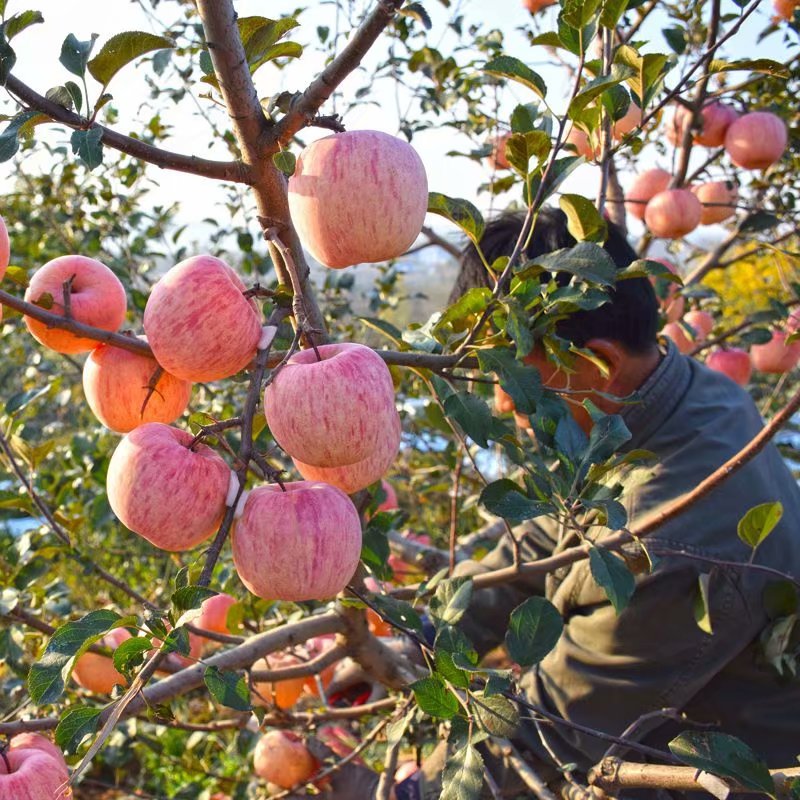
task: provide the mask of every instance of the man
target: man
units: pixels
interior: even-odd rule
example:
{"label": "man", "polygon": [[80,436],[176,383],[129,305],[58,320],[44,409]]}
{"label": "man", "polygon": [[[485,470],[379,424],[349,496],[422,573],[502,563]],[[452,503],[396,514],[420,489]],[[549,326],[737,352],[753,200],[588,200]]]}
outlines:
{"label": "man", "polygon": [[[763,592],[776,578],[756,567],[769,567],[800,578],[800,490],[773,444],[677,517],[666,522],[646,538],[647,548],[659,558],[653,570],[636,577],[636,590],[628,606],[618,615],[583,560],[560,572],[478,591],[462,626],[482,654],[501,643],[511,611],[531,595],[547,596],[563,616],[564,631],[555,649],[521,683],[530,701],[583,728],[619,736],[634,725],[633,739],[664,751],[672,737],[691,726],[653,712],[678,708],[691,722],[718,724],[720,730],[743,739],[773,767],[793,766],[800,751],[800,683],[785,680],[763,657],[761,640],[772,622]],[[635,402],[623,405],[587,393],[605,412],[621,414],[632,435],[624,450],[650,450],[658,460],[649,479],[622,494],[631,527],[680,498],[745,446],[761,430],[762,422],[750,396],[727,378],[678,353],[673,344],[658,345],[656,298],[647,278],[619,281],[610,302],[596,310],[581,312],[558,324],[558,335],[597,354],[609,367],[606,376],[589,360],[578,359],[571,376],[554,369],[538,345],[531,357],[548,386],[589,393],[594,389],[618,398],[635,393]],[[540,731],[525,723],[519,731],[519,744],[540,758],[587,769],[603,757],[609,743],[570,726],[548,726]],[[750,568],[751,551],[737,536],[737,524],[751,507],[776,500],[783,505],[783,517],[771,535],[760,545]],[[561,536],[557,522],[542,517],[522,527],[524,559],[531,560],[555,554],[579,542],[574,535]],[[574,245],[561,211],[543,209],[526,254],[529,258]],[[522,217],[506,215],[488,226],[481,245],[488,263],[510,254],[521,229]],[[460,564],[456,574],[479,574],[513,564],[511,545],[504,541],[482,561]],[[477,256],[467,251],[452,299],[489,280]],[[610,226],[606,249],[621,269],[637,258],[619,231]],[[702,630],[695,618],[700,578],[705,582],[711,631]],[[588,432],[591,422],[580,406],[573,406],[578,423]],[[429,779],[444,762],[435,758],[424,768]]]}

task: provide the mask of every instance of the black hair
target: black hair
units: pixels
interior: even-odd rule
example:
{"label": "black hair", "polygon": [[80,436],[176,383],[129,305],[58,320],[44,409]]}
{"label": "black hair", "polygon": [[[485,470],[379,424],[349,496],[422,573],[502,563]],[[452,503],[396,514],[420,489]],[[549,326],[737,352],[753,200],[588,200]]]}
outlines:
{"label": "black hair", "polygon": [[[557,324],[556,331],[558,335],[579,346],[594,338],[603,338],[621,342],[631,353],[646,353],[656,344],[658,323],[658,301],[649,278],[630,278],[618,282],[609,292],[611,300],[595,310],[579,311]],[[559,209],[544,206],[540,211],[525,255],[529,260],[560,249],[573,247],[577,242],[568,231],[566,215]],[[514,212],[501,215],[488,223],[479,243],[489,265],[499,257],[511,255],[524,223],[524,214]],[[471,288],[483,286],[492,287],[492,282],[471,241],[462,251],[461,268],[450,297],[451,304]],[[637,256],[620,228],[609,221],[607,238],[604,247],[618,268],[623,269],[636,260]],[[566,284],[571,276],[565,273],[556,273],[555,278],[559,284]],[[543,280],[550,279],[550,273],[544,273]]]}

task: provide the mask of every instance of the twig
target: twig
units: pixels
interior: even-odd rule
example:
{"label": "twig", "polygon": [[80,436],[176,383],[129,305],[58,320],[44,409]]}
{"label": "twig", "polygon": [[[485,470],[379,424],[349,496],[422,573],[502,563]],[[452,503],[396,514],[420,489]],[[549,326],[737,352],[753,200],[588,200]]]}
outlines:
{"label": "twig", "polygon": [[547,785],[524,759],[511,742],[506,739],[501,739],[497,742],[500,747],[503,754],[520,777],[525,784],[539,800],[556,800],[555,796],[547,786]]}
{"label": "twig", "polygon": [[463,458],[462,451],[463,445],[459,445],[456,454],[456,467],[454,471],[452,485],[450,509],[449,542],[449,574],[451,577],[455,567],[456,561],[456,543],[458,523],[459,493],[459,487],[461,475],[463,467]]}

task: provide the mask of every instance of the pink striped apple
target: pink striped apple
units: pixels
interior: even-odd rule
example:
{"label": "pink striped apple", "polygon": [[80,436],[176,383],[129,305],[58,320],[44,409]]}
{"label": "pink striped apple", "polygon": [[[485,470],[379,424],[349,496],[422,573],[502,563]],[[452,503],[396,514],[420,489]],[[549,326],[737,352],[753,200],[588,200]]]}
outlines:
{"label": "pink striped apple", "polygon": [[107,488],[109,503],[116,516],[130,529],[161,549],[176,552],[188,550],[210,537],[218,528],[224,514],[231,472],[224,460],[211,448],[203,444],[192,445],[194,437],[187,432],[159,423],[147,423],[136,428],[123,438],[110,459],[107,476]]}
{"label": "pink striped apple", "polygon": [[64,758],[62,751],[48,738],[41,734],[33,732],[26,732],[15,735],[11,740],[9,744],[9,749],[33,749],[41,751],[60,761]]}
{"label": "pink striped apple", "polygon": [[242,515],[236,522],[233,533],[233,559],[240,579],[252,593],[265,599],[293,601],[322,600],[331,598],[343,589],[354,573],[359,561],[361,546],[361,527],[357,509],[343,491],[324,483],[301,481],[284,484],[285,492],[279,485],[264,485],[253,490],[246,499]]}
{"label": "pink striped apple", "polygon": [[264,412],[271,432],[278,444],[291,456],[306,464],[323,467],[336,467],[361,461],[374,453],[385,434],[394,424],[397,416],[392,379],[388,367],[374,351],[363,345],[352,343],[327,344],[317,348],[320,361],[314,349],[307,349],[292,356],[264,392]]}
{"label": "pink striped apple", "polygon": [[102,344],[93,350],[85,362],[83,372],[83,388],[88,403],[92,411],[101,423],[115,432],[126,433],[143,423],[154,422],[171,423],[183,414],[188,404],[193,385],[162,370],[155,384],[151,382],[159,367],[155,359],[113,346]]}
{"label": "pink striped apple", "polygon": [[74,796],[68,784],[69,773],[62,754],[58,752],[58,757],[50,749],[41,744],[30,746],[20,746],[15,736],[3,757],[0,757],[0,800],[68,800]]}
{"label": "pink striped apple", "polygon": [[689,312],[684,316],[684,320],[695,332],[694,340],[698,342],[704,341],[712,331],[714,326],[714,317],[708,312],[700,309],[696,309]]}
{"label": "pink striped apple", "polygon": [[254,751],[254,771],[261,778],[283,789],[288,789],[308,781],[318,769],[318,763],[299,736],[293,732],[275,729],[270,731],[260,738]]}
{"label": "pink striped apple", "polygon": [[200,629],[228,635],[230,631],[228,625],[228,612],[237,602],[235,598],[228,594],[220,593],[204,600],[200,608],[201,613],[193,622],[194,627]]}
{"label": "pink striped apple", "polygon": [[167,372],[187,381],[204,382],[227,378],[244,368],[254,358],[261,335],[261,320],[256,302],[244,296],[245,286],[233,270],[224,261],[209,255],[201,255],[184,260],[170,269],[154,286],[144,312],[144,329],[156,359]]}
{"label": "pink striped apple", "polygon": [[360,263],[385,261],[402,255],[413,243],[421,231],[428,205],[427,177],[420,157],[407,142],[379,131],[360,130],[334,134],[318,140],[304,149],[297,160],[295,172],[289,180],[288,196],[291,215],[302,243],[319,262],[328,267],[337,269]]}
{"label": "pink striped apple", "polygon": [[634,179],[625,193],[625,207],[627,212],[638,219],[644,219],[646,204],[657,194],[664,191],[668,188],[672,178],[669,172],[659,168],[653,168],[638,174]]}
{"label": "pink striped apple", "polygon": [[786,124],[781,117],[769,112],[755,111],[739,117],[727,130],[724,143],[725,148],[732,162],[743,169],[764,170],[781,159],[787,147],[788,139],[788,132]]}
{"label": "pink striped apple", "polygon": [[710,353],[705,362],[707,367],[724,374],[739,385],[744,386],[749,382],[752,370],[752,365],[749,354],[740,348],[719,348]]}
{"label": "pink striped apple", "polygon": [[[36,303],[49,295],[53,304],[47,309],[50,313],[64,316],[64,283],[71,280],[69,288],[70,314],[75,321],[108,331],[116,331],[124,322],[127,304],[124,287],[114,273],[102,263],[94,259],[78,255],[68,255],[51,260],[33,274],[25,294],[25,300],[30,303]],[[67,354],[73,354],[91,350],[98,344],[95,340],[81,337],[62,329],[50,328],[44,323],[27,316],[24,320],[30,332],[36,340],[54,351]]]}

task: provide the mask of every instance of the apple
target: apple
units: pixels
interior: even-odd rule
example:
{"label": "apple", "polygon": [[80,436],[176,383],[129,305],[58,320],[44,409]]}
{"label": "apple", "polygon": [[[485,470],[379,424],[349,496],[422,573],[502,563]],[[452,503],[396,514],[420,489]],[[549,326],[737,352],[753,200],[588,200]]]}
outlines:
{"label": "apple", "polygon": [[0,279],[1,281],[10,263],[10,241],[7,227],[4,219],[0,215]]}
{"label": "apple", "polygon": [[[712,101],[704,106],[700,114],[701,119],[699,131],[694,134],[693,141],[698,144],[708,147],[718,147],[723,145],[727,130],[739,115],[732,107],[716,101]],[[675,146],[681,145],[686,127],[692,123],[692,112],[684,106],[678,106],[672,118],[667,124],[667,138]]]}
{"label": "apple", "polygon": [[102,343],[91,352],[84,365],[83,374],[83,388],[88,403],[93,413],[103,425],[116,432],[126,433],[145,422],[171,423],[183,414],[188,404],[193,385],[166,372],[161,373],[152,391],[149,384],[159,366],[155,359]]}
{"label": "apple", "polygon": [[18,737],[14,737],[3,757],[0,757],[0,800],[68,800],[74,796],[68,784],[69,780],[69,772],[62,754],[54,746],[48,747],[42,742],[34,742],[28,737],[24,743],[18,743]]}
{"label": "apple", "polygon": [[263,485],[248,494],[241,517],[236,521],[232,536],[234,564],[241,580],[252,593],[264,599],[292,601],[325,600],[334,596],[343,589],[354,573],[359,561],[361,546],[361,526],[358,511],[345,493],[335,487],[319,482],[302,481],[285,483],[283,489],[277,485]]}
{"label": "apple", "polygon": [[673,341],[681,353],[688,354],[694,348],[695,344],[689,337],[686,330],[678,322],[670,322],[663,326],[662,334]]}
{"label": "apple", "polygon": [[798,7],[798,0],[773,0],[773,8],[775,12],[774,22],[782,21],[789,21],[794,18],[795,12]]}
{"label": "apple", "polygon": [[360,130],[336,134],[317,140],[303,150],[297,159],[295,170],[288,183],[288,198],[291,215],[301,241],[317,261],[328,267],[337,269],[365,262],[380,262],[399,257],[412,245],[421,231],[428,205],[427,177],[422,161],[414,149],[403,140],[378,131]]}
{"label": "apple", "polygon": [[294,464],[304,479],[312,481],[319,481],[332,485],[348,494],[352,494],[371,485],[387,472],[397,457],[402,431],[399,415],[395,412],[389,425],[383,432],[378,441],[375,451],[364,459],[356,463],[338,467],[320,467],[309,465],[294,458]]}
{"label": "apple", "polygon": [[[254,683],[253,704],[260,705],[273,704],[283,711],[293,707],[305,689],[307,677],[297,677],[275,682],[265,681]],[[273,653],[253,663],[253,670],[275,670],[300,665],[304,660],[291,653]]]}
{"label": "apple", "polygon": [[712,331],[714,326],[714,318],[709,312],[701,310],[692,310],[685,315],[684,321],[690,325],[695,332],[695,341],[700,342],[704,341]]}
{"label": "apple", "polygon": [[599,154],[599,148],[593,147],[587,134],[581,129],[573,125],[570,130],[566,138],[566,144],[571,145],[574,149],[578,156],[582,156],[588,160],[594,160]]}
{"label": "apple", "polygon": [[511,165],[506,156],[505,148],[508,140],[512,134],[509,132],[495,136],[491,141],[492,149],[491,155],[487,156],[487,160],[492,169],[499,170],[509,169]]}
{"label": "apple", "polygon": [[[87,651],[78,658],[73,667],[72,675],[78,685],[93,693],[100,694],[110,694],[116,685],[126,686],[127,682],[123,675],[115,669],[112,658],[92,652]],[[116,628],[101,638],[98,643],[114,651],[125,641],[131,638],[130,632],[124,628]]]}
{"label": "apple", "polygon": [[62,752],[52,741],[42,734],[31,732],[26,732],[15,735],[10,741],[9,749],[39,750],[47,754],[58,761],[63,761],[64,757]]}
{"label": "apple", "polygon": [[793,333],[800,329],[800,308],[796,308],[795,310],[791,311],[788,317],[786,324],[786,329],[791,333]]}
{"label": "apple", "polygon": [[336,467],[359,462],[373,454],[397,417],[394,388],[390,371],[380,356],[364,345],[352,343],[339,343],[301,351],[292,356],[264,392],[264,413],[273,437],[289,455],[305,464],[323,467]]}
{"label": "apple", "polygon": [[706,225],[722,222],[735,214],[739,196],[737,186],[731,181],[714,181],[694,186],[691,190],[703,206],[701,214],[701,224]]}
{"label": "apple", "polygon": [[653,168],[645,171],[636,176],[625,194],[625,207],[627,212],[638,219],[644,219],[646,205],[653,197],[668,188],[672,178],[669,172],[659,168]]}
{"label": "apple", "polygon": [[381,617],[377,612],[370,608],[366,609],[366,617],[369,631],[376,637],[391,637],[393,633],[392,625]]}
{"label": "apple", "polygon": [[254,771],[261,778],[283,789],[289,789],[299,784],[306,783],[318,769],[318,764],[298,735],[290,731],[278,730],[271,730],[259,739],[254,752]]}
{"label": "apple", "polygon": [[224,460],[211,448],[201,443],[190,446],[195,439],[191,434],[173,427],[153,422],[139,426],[124,437],[111,457],[107,474],[107,492],[111,508],[122,523],[160,549],[176,552],[188,550],[210,537],[218,528],[224,514],[231,472]]}
{"label": "apple", "polygon": [[158,363],[169,373],[186,381],[205,382],[227,378],[245,368],[255,356],[262,332],[260,315],[256,302],[244,296],[245,286],[233,270],[223,261],[208,254],[186,259],[168,270],[153,288],[145,308],[143,320],[145,333]]}
{"label": "apple", "polygon": [[780,117],[769,112],[756,111],[740,116],[728,129],[725,136],[724,146],[732,162],[741,168],[755,170],[765,170],[781,158],[787,147],[788,135],[786,124]]}
{"label": "apple", "polygon": [[[97,260],[79,255],[70,255],[56,258],[48,262],[35,272],[31,278],[23,299],[30,303],[36,303],[48,295],[52,298],[52,306],[46,309],[53,314],[64,316],[64,283],[72,279],[69,291],[71,317],[78,322],[108,331],[117,331],[125,319],[127,302],[123,285],[110,269]],[[91,350],[98,344],[95,340],[77,336],[65,330],[48,327],[47,324],[26,316],[25,321],[30,332],[37,341],[58,353],[73,354]]]}
{"label": "apple", "polygon": [[556,4],[557,0],[523,0],[523,5],[531,14],[535,14],[547,7]]}
{"label": "apple", "polygon": [[[685,306],[685,298],[679,293],[680,289],[679,285],[665,279],[651,278],[651,281],[656,289],[658,298],[663,311],[666,317],[667,322],[676,322],[683,317]],[[677,267],[672,263],[665,259],[652,259],[665,266],[672,274],[679,274]],[[660,288],[665,284],[667,289]]]}
{"label": "apple", "polygon": [[515,409],[515,405],[513,400],[509,394],[503,390],[499,384],[494,384],[494,406],[496,413],[502,414],[514,411]]}
{"label": "apple", "polygon": [[[167,654],[164,660],[163,665],[170,668],[158,671],[169,673],[194,665],[201,657],[204,645],[207,640],[191,632],[188,632],[189,648],[189,653],[186,657],[181,652],[173,651]],[[163,645],[163,640],[153,636],[152,642],[155,647],[154,650],[148,651],[148,655],[152,655]],[[167,621],[163,621],[168,632],[172,630],[172,625]]]}
{"label": "apple", "polygon": [[724,374],[739,385],[744,386],[749,382],[752,370],[752,365],[749,354],[740,348],[724,348],[715,350],[709,354],[705,362],[707,367]]}
{"label": "apple", "polygon": [[226,593],[219,593],[203,601],[200,607],[200,614],[193,622],[194,627],[204,630],[229,635],[230,631],[227,620],[229,609],[237,603],[236,599]]}
{"label": "apple", "polygon": [[381,480],[381,487],[384,493],[385,497],[383,501],[378,507],[377,512],[386,512],[399,509],[398,498],[395,490],[390,482],[386,480]]}
{"label": "apple", "polygon": [[770,342],[760,345],[753,345],[750,350],[752,364],[755,369],[765,373],[776,374],[782,374],[794,368],[800,359],[800,341],[796,341],[788,345],[786,344],[787,332],[774,331]]}
{"label": "apple", "polygon": [[633,130],[641,125],[642,117],[642,111],[640,107],[633,102],[631,102],[625,114],[620,119],[613,122],[612,129],[612,135],[617,141]]}
{"label": "apple", "polygon": [[689,189],[668,189],[655,195],[647,204],[645,210],[645,222],[651,233],[656,237],[673,239],[682,237],[693,231],[700,223],[702,208],[700,202]]}

